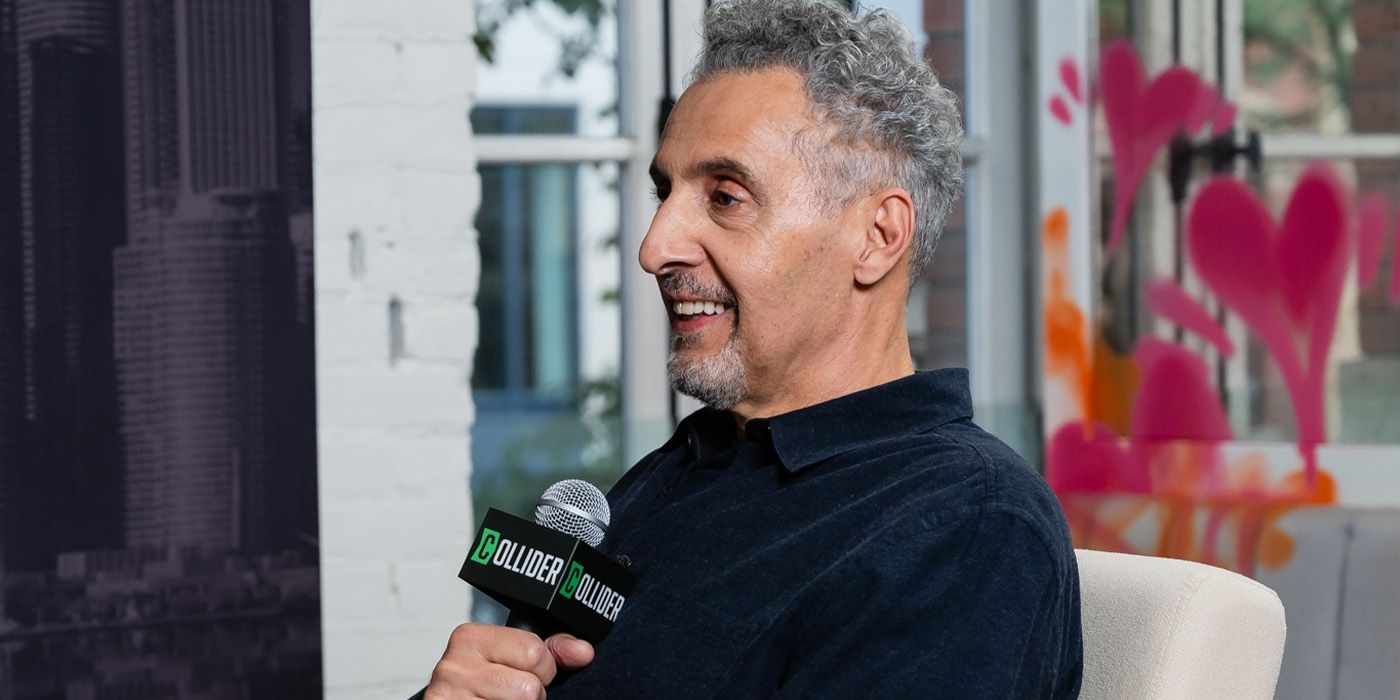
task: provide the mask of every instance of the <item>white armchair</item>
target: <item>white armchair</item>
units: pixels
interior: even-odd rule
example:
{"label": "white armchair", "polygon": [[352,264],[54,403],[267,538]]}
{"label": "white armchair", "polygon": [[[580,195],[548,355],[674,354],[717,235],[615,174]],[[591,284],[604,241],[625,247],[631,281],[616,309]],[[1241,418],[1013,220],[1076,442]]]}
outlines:
{"label": "white armchair", "polygon": [[1076,549],[1080,576],[1084,654],[1083,700],[1117,699],[1170,700],[1230,698],[1234,700],[1267,699],[1274,696],[1285,642],[1284,608],[1273,590],[1244,576],[1215,567],[1187,561]]}

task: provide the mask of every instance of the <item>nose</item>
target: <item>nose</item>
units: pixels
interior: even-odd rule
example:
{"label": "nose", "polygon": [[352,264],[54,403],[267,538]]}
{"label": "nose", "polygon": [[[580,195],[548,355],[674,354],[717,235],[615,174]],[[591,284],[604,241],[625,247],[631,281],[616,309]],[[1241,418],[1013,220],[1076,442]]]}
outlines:
{"label": "nose", "polygon": [[699,225],[684,205],[684,200],[679,192],[673,192],[659,207],[640,246],[639,261],[645,271],[656,276],[703,264],[704,252],[698,240]]}

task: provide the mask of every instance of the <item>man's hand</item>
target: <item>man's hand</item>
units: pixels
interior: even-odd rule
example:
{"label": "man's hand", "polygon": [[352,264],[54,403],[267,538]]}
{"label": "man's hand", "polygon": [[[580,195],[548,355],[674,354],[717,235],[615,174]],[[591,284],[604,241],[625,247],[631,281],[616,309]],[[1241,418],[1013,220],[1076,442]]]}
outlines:
{"label": "man's hand", "polygon": [[555,634],[544,640],[531,632],[493,625],[470,623],[459,625],[452,633],[446,651],[432,673],[431,681],[424,695],[425,700],[446,700],[460,698],[481,698],[485,700],[538,700],[546,697],[545,688],[553,681],[559,669],[577,669],[593,661],[594,652],[591,644],[567,634]]}

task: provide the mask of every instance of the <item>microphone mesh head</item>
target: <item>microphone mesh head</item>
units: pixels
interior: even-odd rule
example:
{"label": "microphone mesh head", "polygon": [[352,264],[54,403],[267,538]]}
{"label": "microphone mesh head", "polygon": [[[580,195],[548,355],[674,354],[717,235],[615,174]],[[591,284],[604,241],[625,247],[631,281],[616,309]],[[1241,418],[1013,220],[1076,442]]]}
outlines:
{"label": "microphone mesh head", "polygon": [[535,510],[535,520],[539,524],[580,539],[594,547],[600,544],[604,536],[606,527],[610,522],[610,509],[604,494],[595,486],[579,479],[569,479],[555,483],[544,492]]}

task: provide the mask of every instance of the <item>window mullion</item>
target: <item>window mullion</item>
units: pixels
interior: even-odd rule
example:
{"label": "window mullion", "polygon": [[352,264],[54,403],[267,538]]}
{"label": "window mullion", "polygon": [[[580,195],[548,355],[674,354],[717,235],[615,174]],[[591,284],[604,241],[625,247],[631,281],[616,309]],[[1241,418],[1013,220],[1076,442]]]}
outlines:
{"label": "window mullion", "polygon": [[582,137],[570,135],[479,135],[474,138],[479,163],[575,163],[613,161],[625,161],[631,158],[637,147],[633,139],[621,137]]}

